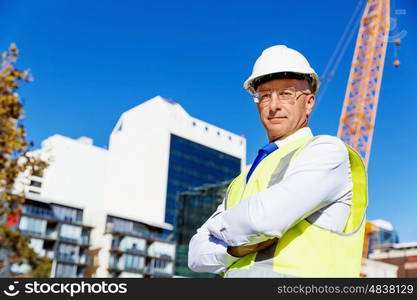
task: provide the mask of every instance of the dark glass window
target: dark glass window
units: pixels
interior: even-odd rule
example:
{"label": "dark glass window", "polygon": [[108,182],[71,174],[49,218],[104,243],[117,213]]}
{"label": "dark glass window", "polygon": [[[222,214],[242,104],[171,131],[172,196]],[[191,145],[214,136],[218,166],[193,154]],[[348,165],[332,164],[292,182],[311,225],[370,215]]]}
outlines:
{"label": "dark glass window", "polygon": [[52,210],[55,217],[62,220],[70,222],[78,223],[82,223],[82,214],[83,216],[82,210],[74,208],[64,206],[56,204],[52,204]]}
{"label": "dark glass window", "polygon": [[38,181],[32,180],[30,182],[30,186],[39,187],[39,189],[42,185],[42,183]]}
{"label": "dark glass window", "polygon": [[177,201],[179,193],[206,184],[212,184],[221,182],[232,179],[240,173],[241,165],[241,159],[188,140],[175,135],[171,135],[168,178],[167,191],[165,221],[174,225],[174,232],[176,227],[176,219],[178,206]]}

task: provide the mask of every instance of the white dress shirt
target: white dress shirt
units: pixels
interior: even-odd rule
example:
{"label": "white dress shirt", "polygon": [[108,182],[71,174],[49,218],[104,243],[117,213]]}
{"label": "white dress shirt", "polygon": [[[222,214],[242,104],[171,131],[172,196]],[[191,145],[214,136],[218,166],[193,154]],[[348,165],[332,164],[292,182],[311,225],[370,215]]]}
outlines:
{"label": "white dress shirt", "polygon": [[[234,257],[227,253],[227,246],[235,246],[255,244],[276,237],[280,238],[285,232],[301,220],[305,219],[317,226],[333,231],[342,232],[349,216],[353,186],[351,178],[350,167],[348,152],[344,144],[338,137],[323,135],[309,143],[290,164],[282,180],[278,183],[250,197],[243,200],[232,208],[225,210],[224,201],[207,221],[200,227],[192,238],[189,245],[188,264],[190,269],[197,272],[219,273],[227,269],[239,257]],[[275,142],[280,147],[294,140],[312,135],[310,128],[306,127],[300,129],[291,135]]]}

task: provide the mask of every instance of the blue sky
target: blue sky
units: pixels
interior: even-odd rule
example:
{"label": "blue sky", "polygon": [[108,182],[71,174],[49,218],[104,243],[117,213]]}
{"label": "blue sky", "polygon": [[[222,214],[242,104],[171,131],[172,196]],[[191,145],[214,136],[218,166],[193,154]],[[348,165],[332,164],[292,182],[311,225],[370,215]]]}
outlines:
{"label": "blue sky", "polygon": [[[10,1],[0,0],[0,51],[5,50],[11,42],[15,42],[20,50],[19,67],[31,69],[36,80],[19,91],[25,103],[26,116],[25,121],[30,138],[38,147],[42,140],[53,134],[60,134],[74,138],[85,135],[93,138],[96,145],[107,148],[109,134],[121,113],[157,95],[172,99],[180,104],[193,116],[247,137],[247,163],[254,159],[258,148],[265,144],[266,138],[254,105],[242,86],[243,81],[249,76],[254,62],[264,48],[277,44],[284,44],[303,53],[321,76],[355,9],[357,1],[200,1],[66,1]],[[398,52],[401,65],[398,69],[393,67],[394,48],[392,42],[388,46],[369,165],[369,196],[368,219],[384,219],[390,221],[399,233],[401,242],[417,241],[417,146],[415,142],[417,138],[417,99],[415,91],[417,84],[417,42],[417,3],[413,0],[396,0],[394,8],[403,10],[396,17],[398,31],[405,34]],[[314,133],[336,135],[346,87],[357,32],[341,61],[334,78],[328,85],[311,119],[310,125]]]}

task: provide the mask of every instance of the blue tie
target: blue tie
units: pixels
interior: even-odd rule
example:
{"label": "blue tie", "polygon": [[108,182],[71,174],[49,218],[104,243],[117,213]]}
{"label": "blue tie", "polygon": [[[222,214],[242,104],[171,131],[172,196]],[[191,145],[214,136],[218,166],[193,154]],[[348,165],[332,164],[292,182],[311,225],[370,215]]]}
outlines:
{"label": "blue tie", "polygon": [[277,149],[278,149],[278,146],[273,142],[272,142],[262,147],[258,152],[258,154],[253,163],[247,175],[246,179],[246,183],[247,183],[251,175],[255,169],[258,164],[268,155]]}

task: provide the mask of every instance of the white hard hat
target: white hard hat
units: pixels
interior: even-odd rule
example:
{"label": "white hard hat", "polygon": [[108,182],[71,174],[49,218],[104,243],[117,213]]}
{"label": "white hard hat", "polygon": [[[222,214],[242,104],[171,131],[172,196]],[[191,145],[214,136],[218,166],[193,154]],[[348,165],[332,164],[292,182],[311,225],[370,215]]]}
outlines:
{"label": "white hard hat", "polygon": [[253,86],[254,81],[266,75],[287,72],[309,75],[312,77],[312,83],[313,93],[316,94],[319,88],[319,80],[318,76],[305,57],[299,52],[284,45],[275,45],[264,50],[259,58],[255,62],[251,76],[245,81],[243,86],[250,94],[254,94],[256,92]]}

